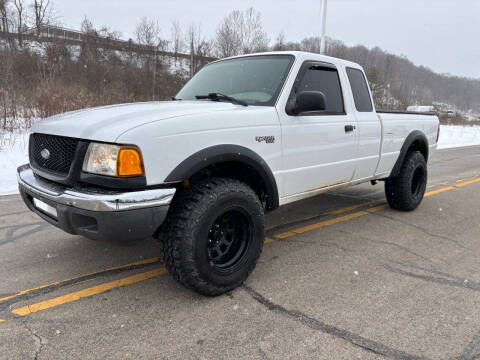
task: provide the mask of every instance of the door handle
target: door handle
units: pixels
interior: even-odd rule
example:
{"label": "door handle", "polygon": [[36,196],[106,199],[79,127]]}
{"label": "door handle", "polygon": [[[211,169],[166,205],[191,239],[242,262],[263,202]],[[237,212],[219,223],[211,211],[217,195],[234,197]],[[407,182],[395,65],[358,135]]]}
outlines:
{"label": "door handle", "polygon": [[355,128],[355,126],[353,125],[345,125],[345,132],[352,132]]}

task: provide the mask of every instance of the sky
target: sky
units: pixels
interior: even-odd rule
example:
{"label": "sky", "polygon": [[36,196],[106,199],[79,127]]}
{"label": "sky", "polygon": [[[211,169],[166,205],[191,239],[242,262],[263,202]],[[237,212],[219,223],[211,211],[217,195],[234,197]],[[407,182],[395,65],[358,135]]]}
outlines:
{"label": "sky", "polygon": [[[348,45],[364,45],[370,48],[377,46],[391,53],[405,56],[416,64],[425,66],[436,72],[480,79],[480,0],[328,0],[327,36],[342,41]],[[158,21],[164,38],[170,38],[171,20],[178,20],[185,31],[191,23],[200,24],[205,35],[213,37],[220,21],[230,12],[237,9],[243,10],[251,6],[260,11],[265,31],[273,42],[280,32],[284,32],[287,41],[296,41],[308,36],[317,36],[320,31],[320,0],[246,0],[240,1],[218,0],[54,0],[55,18],[66,27],[79,29],[82,19],[86,16],[92,21],[95,27],[105,26],[121,32],[124,39],[134,38],[133,33],[136,25],[142,17]]]}

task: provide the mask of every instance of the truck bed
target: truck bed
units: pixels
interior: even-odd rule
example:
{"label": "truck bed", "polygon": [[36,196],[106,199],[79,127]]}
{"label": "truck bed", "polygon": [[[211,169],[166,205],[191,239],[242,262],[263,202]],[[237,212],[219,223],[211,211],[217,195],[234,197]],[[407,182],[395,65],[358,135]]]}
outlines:
{"label": "truck bed", "polygon": [[438,128],[438,119],[435,113],[413,112],[405,111],[381,110],[376,112],[382,125],[382,133],[381,156],[379,165],[377,169],[377,174],[389,174],[395,163],[398,157],[403,144],[407,136],[415,130],[421,131],[426,136],[431,151],[436,145],[436,140]]}

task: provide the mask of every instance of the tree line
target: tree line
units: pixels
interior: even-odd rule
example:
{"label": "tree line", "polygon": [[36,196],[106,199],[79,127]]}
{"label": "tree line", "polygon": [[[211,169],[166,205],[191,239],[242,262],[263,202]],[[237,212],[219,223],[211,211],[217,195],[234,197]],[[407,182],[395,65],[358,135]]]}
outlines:
{"label": "tree line", "polygon": [[[136,25],[131,43],[143,45],[154,50],[149,52],[140,52],[127,48],[123,50],[108,48],[101,39],[121,40],[121,33],[106,27],[96,27],[86,17],[80,25],[80,32],[85,35],[80,45],[72,45],[65,41],[46,42],[42,36],[42,29],[57,24],[51,0],[0,0],[0,127],[6,130],[21,127],[28,128],[34,119],[81,108],[117,103],[168,99],[175,94],[192,75],[208,62],[208,58],[220,58],[263,51],[298,50],[319,53],[319,38],[309,37],[297,42],[286,41],[282,32],[272,41],[263,28],[260,13],[253,8],[232,11],[218,25],[214,36],[210,37],[204,33],[200,24],[193,23],[184,28],[177,19],[171,23],[170,29],[163,31],[155,20],[143,18]],[[480,114],[480,80],[437,74],[425,67],[415,65],[404,57],[390,54],[379,48],[368,49],[362,46],[349,47],[337,40],[327,39],[326,54],[360,63],[364,67],[370,83],[377,108],[404,109],[409,105],[447,104],[463,111],[471,110]],[[165,50],[174,55],[164,57]]]}

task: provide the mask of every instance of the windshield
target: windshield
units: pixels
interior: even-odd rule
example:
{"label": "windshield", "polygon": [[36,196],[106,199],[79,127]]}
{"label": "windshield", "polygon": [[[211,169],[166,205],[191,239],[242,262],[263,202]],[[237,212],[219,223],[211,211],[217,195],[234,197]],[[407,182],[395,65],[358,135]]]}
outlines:
{"label": "windshield", "polygon": [[217,93],[224,94],[251,105],[273,106],[276,100],[287,75],[294,58],[290,55],[268,55],[264,56],[253,56],[221,61],[212,64],[205,67],[196,74],[182,89],[175,97],[180,100],[196,100],[196,96],[212,93]]}

